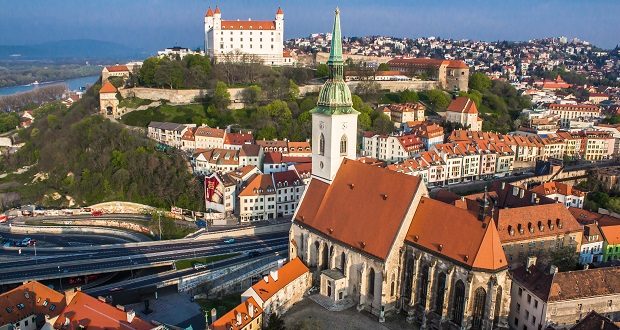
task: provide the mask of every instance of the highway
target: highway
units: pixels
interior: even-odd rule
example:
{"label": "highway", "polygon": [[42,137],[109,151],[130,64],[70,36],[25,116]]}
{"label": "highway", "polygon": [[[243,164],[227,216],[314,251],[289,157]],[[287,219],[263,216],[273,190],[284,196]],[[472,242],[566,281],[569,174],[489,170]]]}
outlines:
{"label": "highway", "polygon": [[[257,236],[235,238],[234,243],[224,243],[224,239],[212,240],[184,240],[106,245],[94,248],[89,247],[85,248],[46,249],[44,257],[37,251],[37,259],[0,262],[0,268],[4,269],[0,276],[0,284],[16,283],[26,280],[38,280],[77,276],[115,271],[144,268],[172,264],[175,260],[190,259],[200,257],[214,256],[232,253],[239,253],[288,245],[288,233],[284,232]],[[28,253],[34,255],[34,248],[22,248],[22,254]]]}
{"label": "highway", "polygon": [[264,253],[258,257],[251,257],[246,255],[235,258],[228,259],[217,262],[205,269],[198,270],[191,268],[175,271],[164,272],[156,275],[143,278],[132,279],[86,290],[84,291],[92,296],[100,296],[105,295],[122,290],[124,292],[137,289],[156,286],[161,283],[186,276],[200,273],[211,272],[227,268],[236,264],[246,262],[251,260],[255,260],[259,261],[277,256],[285,259],[287,256],[288,247],[285,245],[273,249],[272,251]]}

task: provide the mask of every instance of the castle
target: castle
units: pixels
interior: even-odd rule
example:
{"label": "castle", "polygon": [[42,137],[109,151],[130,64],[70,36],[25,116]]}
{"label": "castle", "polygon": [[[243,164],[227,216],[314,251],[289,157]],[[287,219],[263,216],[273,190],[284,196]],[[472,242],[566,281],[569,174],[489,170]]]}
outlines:
{"label": "castle", "polygon": [[224,61],[238,62],[243,61],[258,61],[266,65],[285,65],[283,53],[284,49],[283,43],[284,37],[284,14],[282,9],[278,8],[274,20],[269,21],[239,20],[223,20],[220,8],[216,7],[214,11],[209,7],[204,18],[205,39],[204,43],[205,53],[217,62]]}

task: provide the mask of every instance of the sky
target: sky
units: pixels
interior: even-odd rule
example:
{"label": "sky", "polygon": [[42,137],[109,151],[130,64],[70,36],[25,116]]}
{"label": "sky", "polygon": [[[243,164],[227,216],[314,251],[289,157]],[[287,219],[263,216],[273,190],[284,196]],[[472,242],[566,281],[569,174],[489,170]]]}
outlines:
{"label": "sky", "polygon": [[330,31],[335,7],[340,6],[343,36],[387,35],[399,37],[437,36],[444,38],[484,40],[511,40],[516,41],[555,36],[577,37],[604,48],[612,48],[620,43],[620,0],[466,0],[346,0],[338,1],[316,0],[229,0],[223,1],[187,0],[0,0],[0,45],[25,45],[58,40],[89,39],[111,41],[146,50],[154,50],[171,46],[198,47],[203,45],[203,17],[208,6],[220,5],[223,19],[237,19],[272,20],[279,5],[285,12],[285,38],[303,37],[313,33]]}

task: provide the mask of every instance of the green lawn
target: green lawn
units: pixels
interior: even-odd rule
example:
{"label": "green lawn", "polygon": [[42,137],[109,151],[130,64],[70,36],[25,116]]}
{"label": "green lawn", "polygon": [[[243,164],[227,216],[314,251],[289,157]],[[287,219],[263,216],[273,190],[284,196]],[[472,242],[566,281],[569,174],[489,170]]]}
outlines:
{"label": "green lawn", "polygon": [[238,256],[241,253],[232,253],[230,254],[210,257],[191,259],[184,260],[180,260],[176,261],[175,265],[177,270],[187,269],[193,267],[197,263],[206,264],[231,258]]}
{"label": "green lawn", "polygon": [[188,124],[192,123],[199,124],[209,122],[206,113],[207,105],[201,104],[194,104],[174,106],[166,104],[164,104],[157,107],[141,111],[136,111],[128,113],[121,118],[122,122],[127,125],[145,127],[152,121],[167,122],[171,122],[183,124]]}
{"label": "green lawn", "polygon": [[152,101],[139,98],[124,98],[126,99],[122,99],[119,103],[119,107],[133,108],[134,109],[140,107],[138,106],[147,105],[153,102]]}

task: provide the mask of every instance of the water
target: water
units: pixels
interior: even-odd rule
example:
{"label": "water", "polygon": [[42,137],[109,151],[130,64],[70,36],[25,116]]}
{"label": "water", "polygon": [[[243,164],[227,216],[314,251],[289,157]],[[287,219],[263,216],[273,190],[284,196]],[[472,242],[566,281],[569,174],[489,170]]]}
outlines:
{"label": "water", "polygon": [[62,83],[66,84],[70,90],[78,90],[82,87],[86,87],[91,85],[99,79],[99,75],[94,76],[90,76],[70,79],[66,80],[51,82],[44,82],[37,85],[28,85],[18,86],[4,87],[0,88],[0,96],[16,94],[17,93],[26,92],[34,89],[38,87],[49,85],[53,84]]}

